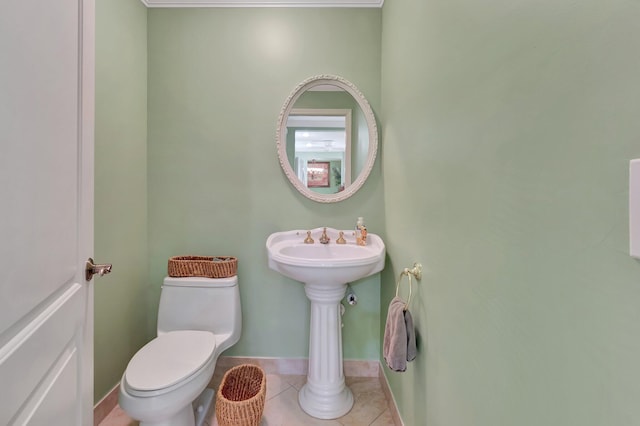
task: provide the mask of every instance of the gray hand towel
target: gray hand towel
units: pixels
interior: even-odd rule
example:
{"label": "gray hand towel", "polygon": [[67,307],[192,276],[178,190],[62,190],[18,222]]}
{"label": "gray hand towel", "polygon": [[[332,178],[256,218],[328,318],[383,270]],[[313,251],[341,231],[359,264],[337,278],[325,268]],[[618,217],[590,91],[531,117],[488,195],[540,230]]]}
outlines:
{"label": "gray hand towel", "polygon": [[394,297],[390,303],[387,318],[383,343],[383,356],[388,367],[392,370],[401,372],[406,370],[407,352],[407,332],[404,313],[405,302],[398,297]]}
{"label": "gray hand towel", "polygon": [[407,356],[406,360],[411,361],[415,359],[417,355],[416,339],[414,326],[412,316],[408,309],[404,313],[404,317],[407,334]]}

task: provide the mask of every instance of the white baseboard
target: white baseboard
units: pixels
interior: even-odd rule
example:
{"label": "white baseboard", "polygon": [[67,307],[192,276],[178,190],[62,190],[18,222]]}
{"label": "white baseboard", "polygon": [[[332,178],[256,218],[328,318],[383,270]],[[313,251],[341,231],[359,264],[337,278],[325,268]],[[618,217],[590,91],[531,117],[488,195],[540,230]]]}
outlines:
{"label": "white baseboard", "polygon": [[379,364],[379,378],[380,384],[387,400],[394,424],[397,426],[405,426],[400,416],[396,401],[393,395],[383,368],[381,364]]}
{"label": "white baseboard", "polygon": [[111,391],[106,395],[96,404],[95,404],[93,413],[94,415],[94,426],[98,426],[102,421],[116,406],[118,402],[119,384],[118,382]]}

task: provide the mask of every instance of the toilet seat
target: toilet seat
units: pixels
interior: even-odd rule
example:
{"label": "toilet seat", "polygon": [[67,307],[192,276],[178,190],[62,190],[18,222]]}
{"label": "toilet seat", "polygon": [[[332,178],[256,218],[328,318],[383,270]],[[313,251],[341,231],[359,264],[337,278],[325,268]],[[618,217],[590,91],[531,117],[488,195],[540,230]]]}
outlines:
{"label": "toilet seat", "polygon": [[129,362],[124,375],[126,388],[132,395],[143,396],[150,396],[168,392],[196,373],[212,359],[216,345],[214,334],[207,331],[183,330],[168,332],[157,337],[140,349]]}

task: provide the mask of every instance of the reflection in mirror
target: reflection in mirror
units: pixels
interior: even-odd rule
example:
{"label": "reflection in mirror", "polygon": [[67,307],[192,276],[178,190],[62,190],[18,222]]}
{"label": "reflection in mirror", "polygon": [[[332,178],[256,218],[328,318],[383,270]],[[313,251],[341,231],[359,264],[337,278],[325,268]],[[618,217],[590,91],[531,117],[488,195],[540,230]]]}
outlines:
{"label": "reflection in mirror", "polygon": [[[351,110],[317,109],[294,109],[289,116],[287,123],[287,157],[296,175],[305,186],[318,193],[328,194],[340,192],[351,183]],[[325,162],[329,165],[327,175],[328,179],[321,184],[309,179],[315,172],[317,162]]]}
{"label": "reflection in mirror", "polygon": [[293,185],[305,196],[318,202],[333,202],[348,198],[360,188],[369,174],[374,162],[377,149],[377,129],[374,116],[366,99],[353,85],[340,77],[330,76],[318,76],[307,80],[297,87],[286,102],[281,113],[278,125],[278,152],[282,168]]}

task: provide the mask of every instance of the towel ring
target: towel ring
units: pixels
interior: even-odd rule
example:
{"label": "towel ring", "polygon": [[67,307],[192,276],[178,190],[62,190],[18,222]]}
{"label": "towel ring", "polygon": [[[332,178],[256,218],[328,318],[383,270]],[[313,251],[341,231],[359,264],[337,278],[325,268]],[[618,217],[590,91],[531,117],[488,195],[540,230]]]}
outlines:
{"label": "towel ring", "polygon": [[412,294],[412,276],[419,280],[422,278],[422,265],[418,263],[414,263],[414,267],[411,269],[405,267],[400,274],[396,286],[396,297],[399,297],[399,290],[402,279],[405,274],[408,278],[409,284],[409,295],[407,300],[403,309],[405,312],[408,308],[411,300]]}
{"label": "towel ring", "polygon": [[411,274],[408,273],[408,268],[406,268],[400,273],[396,286],[396,297],[399,297],[399,292],[400,284],[404,275],[407,275],[409,280],[409,296],[407,300],[403,309],[405,311],[407,310],[411,299],[412,293],[412,283]]}

